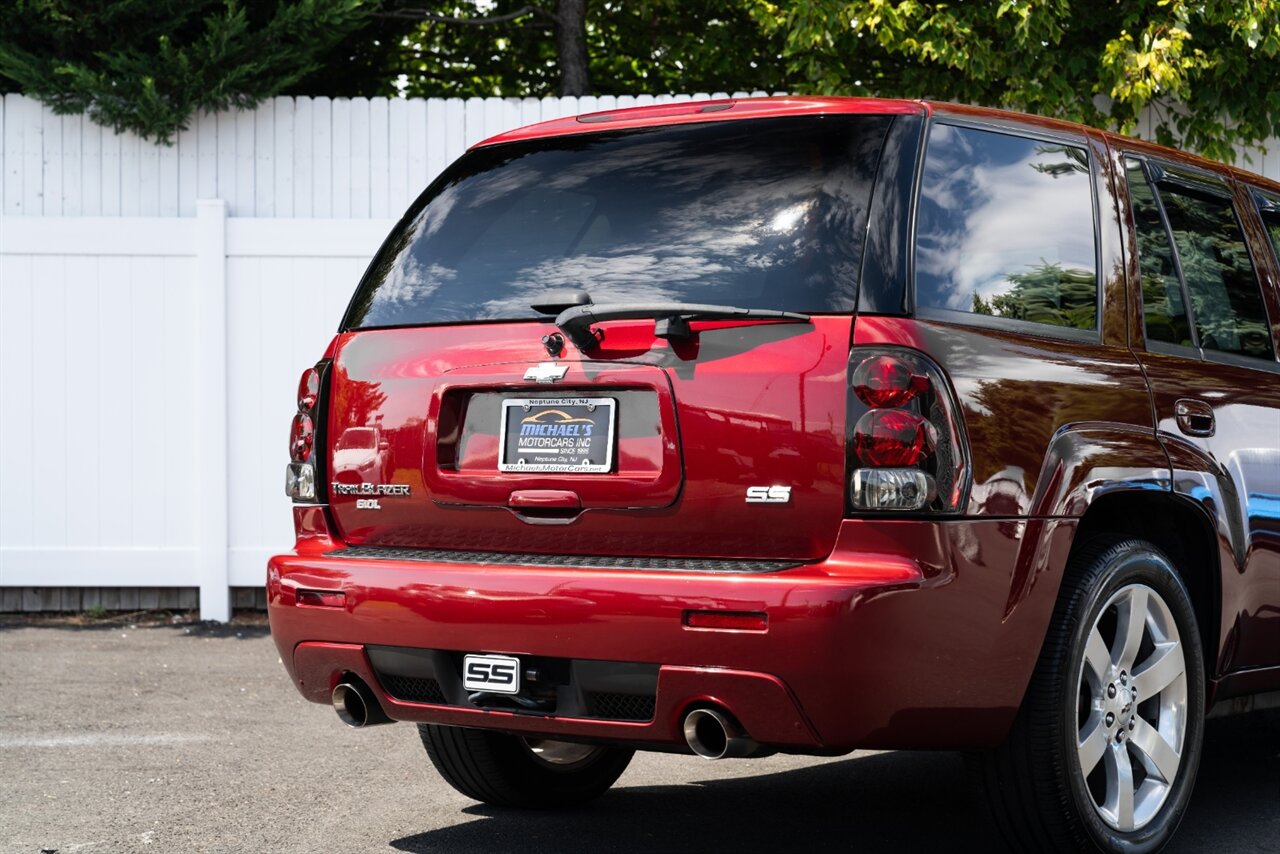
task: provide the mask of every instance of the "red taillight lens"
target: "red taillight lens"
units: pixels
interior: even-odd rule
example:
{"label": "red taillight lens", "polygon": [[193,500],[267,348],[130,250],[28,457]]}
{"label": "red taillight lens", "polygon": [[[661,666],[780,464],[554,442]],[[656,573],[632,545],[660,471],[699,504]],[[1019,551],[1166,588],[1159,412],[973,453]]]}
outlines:
{"label": "red taillight lens", "polygon": [[929,377],[916,373],[905,361],[890,355],[877,355],[866,359],[855,368],[851,380],[852,387],[857,396],[870,407],[901,407],[917,395],[929,389]]}
{"label": "red taillight lens", "polygon": [[313,409],[317,401],[320,387],[320,373],[314,368],[310,368],[303,373],[299,382],[297,397],[297,403],[300,411],[309,412]]}
{"label": "red taillight lens", "polygon": [[856,425],[853,440],[856,453],[863,464],[871,466],[909,466],[918,464],[926,452],[932,448],[930,425],[920,416],[900,409],[872,409],[863,415]]}
{"label": "red taillight lens", "polygon": [[960,511],[968,480],[968,451],[959,410],[949,384],[940,367],[924,353],[907,347],[886,344],[854,346],[850,355],[847,461],[849,482],[848,512],[938,511],[953,512]]}
{"label": "red taillight lens", "polygon": [[289,445],[291,459],[297,462],[303,462],[309,459],[314,445],[315,435],[314,426],[311,418],[307,414],[298,413],[294,417],[291,427]]}

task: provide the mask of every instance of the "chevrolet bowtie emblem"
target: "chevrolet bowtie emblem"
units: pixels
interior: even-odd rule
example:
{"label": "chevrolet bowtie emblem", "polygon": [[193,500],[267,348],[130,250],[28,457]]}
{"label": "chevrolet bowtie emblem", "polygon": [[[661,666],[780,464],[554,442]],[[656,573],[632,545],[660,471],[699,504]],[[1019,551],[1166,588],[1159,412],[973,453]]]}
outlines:
{"label": "chevrolet bowtie emblem", "polygon": [[568,365],[559,365],[554,362],[544,362],[527,369],[524,375],[524,380],[540,383],[552,383],[563,379],[568,369]]}

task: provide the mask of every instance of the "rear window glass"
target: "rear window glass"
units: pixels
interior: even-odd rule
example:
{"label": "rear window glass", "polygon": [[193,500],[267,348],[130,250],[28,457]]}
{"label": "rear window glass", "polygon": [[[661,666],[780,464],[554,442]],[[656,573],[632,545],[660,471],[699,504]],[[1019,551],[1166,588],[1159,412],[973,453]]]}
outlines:
{"label": "rear window glass", "polygon": [[585,290],[594,303],[685,302],[818,313],[853,311],[869,198],[882,144],[892,116],[829,116],[724,122],[567,136],[498,145],[471,151],[447,170],[412,207],[380,250],[355,295],[344,324],[348,328],[448,323],[540,317],[530,306],[550,291]]}
{"label": "rear window glass", "polygon": [[1087,152],[1081,147],[937,123],[931,127],[918,205],[915,252],[917,305],[1085,330],[1096,328],[1097,283],[1092,186]]}

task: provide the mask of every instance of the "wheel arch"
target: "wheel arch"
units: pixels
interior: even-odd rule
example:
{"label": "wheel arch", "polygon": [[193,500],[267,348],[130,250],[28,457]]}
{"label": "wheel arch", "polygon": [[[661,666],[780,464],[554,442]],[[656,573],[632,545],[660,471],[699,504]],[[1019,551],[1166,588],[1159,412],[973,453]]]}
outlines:
{"label": "wheel arch", "polygon": [[1077,524],[1068,561],[1072,560],[1085,544],[1101,536],[1138,538],[1151,543],[1168,557],[1186,586],[1195,610],[1209,679],[1221,675],[1225,649],[1222,642],[1223,617],[1222,610],[1222,557],[1215,524],[1202,505],[1176,493],[1135,490],[1105,493],[1091,503]]}

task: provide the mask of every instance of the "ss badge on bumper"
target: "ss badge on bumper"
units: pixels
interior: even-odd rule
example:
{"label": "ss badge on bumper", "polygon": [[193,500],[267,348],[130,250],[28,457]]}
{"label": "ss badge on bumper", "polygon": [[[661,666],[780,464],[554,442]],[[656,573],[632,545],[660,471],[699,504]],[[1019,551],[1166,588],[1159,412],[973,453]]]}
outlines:
{"label": "ss badge on bumper", "polygon": [[465,690],[496,693],[515,694],[520,690],[519,677],[520,671],[519,660],[515,657],[496,655],[466,655],[464,659],[464,670],[463,681]]}

